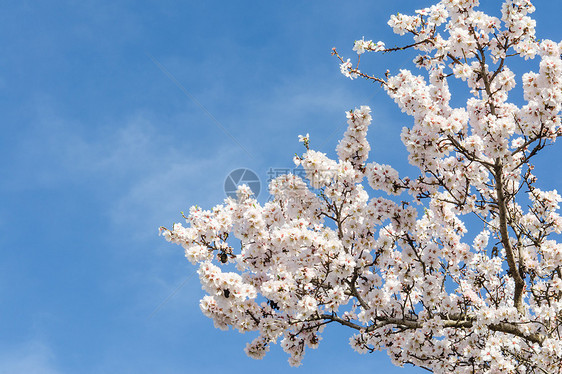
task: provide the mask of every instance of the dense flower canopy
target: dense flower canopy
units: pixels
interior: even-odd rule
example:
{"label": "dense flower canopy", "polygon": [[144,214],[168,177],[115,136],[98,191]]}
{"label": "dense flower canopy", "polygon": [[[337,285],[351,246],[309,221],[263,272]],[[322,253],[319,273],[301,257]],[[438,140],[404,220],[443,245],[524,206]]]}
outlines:
{"label": "dense flower canopy", "polygon": [[[420,170],[418,175],[403,178],[393,167],[368,161],[370,146],[366,137],[372,110],[364,106],[347,113],[348,128],[337,147],[337,161],[311,149],[309,135],[299,137],[307,151],[294,159],[306,172],[306,179],[290,174],[275,178],[268,187],[273,198],[262,206],[252,196],[250,189],[244,186],[238,189],[238,199],[230,199],[208,211],[193,206],[186,218],[187,227],[175,223],[172,229],[161,228],[166,239],[183,246],[187,258],[199,267],[200,282],[208,294],[199,303],[204,314],[213,319],[216,327],[258,332],[258,336],[245,348],[249,356],[262,359],[272,343],[280,342],[292,365],[299,365],[307,347],[317,348],[324,327],[335,322],[355,331],[349,343],[359,353],[385,349],[396,365],[412,364],[437,373],[559,373],[562,360],[562,245],[555,240],[562,231],[562,219],[557,212],[562,197],[556,192],[538,189],[533,171],[533,157],[561,134],[562,84],[561,43],[535,38],[535,21],[529,16],[535,9],[529,0],[505,0],[501,9],[501,20],[478,11],[478,0],[444,0],[433,6],[416,11],[416,15],[392,15],[389,24],[397,34],[413,36],[413,44],[388,49],[384,43],[361,39],[352,48],[360,56],[367,52],[389,53],[411,48],[420,52],[415,61],[423,76],[404,70],[379,77],[368,75],[336,52],[342,73],[351,79],[361,77],[380,83],[385,92],[413,119],[413,125],[402,130],[402,140],[409,153],[409,162]],[[540,58],[539,71],[523,74],[524,106],[508,101],[508,94],[516,85],[516,75],[507,65],[510,60]],[[471,94],[464,108],[451,108],[448,82],[454,78],[466,82]]]}

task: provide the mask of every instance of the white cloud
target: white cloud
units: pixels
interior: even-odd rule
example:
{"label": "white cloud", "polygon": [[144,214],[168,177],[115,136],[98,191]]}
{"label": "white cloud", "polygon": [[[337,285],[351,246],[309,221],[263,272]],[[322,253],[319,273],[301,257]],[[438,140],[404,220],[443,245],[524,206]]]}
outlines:
{"label": "white cloud", "polygon": [[[159,131],[158,121],[174,121],[182,128],[196,127],[187,114],[170,119],[155,119],[152,114],[138,113],[108,125],[93,126],[82,123],[75,123],[47,112],[41,115],[37,125],[17,147],[18,158],[17,175],[6,183],[14,190],[38,188],[67,189],[71,194],[73,189],[88,189],[103,203],[100,207],[114,224],[129,226],[134,225],[144,230],[150,230],[150,235],[155,234],[159,225],[168,224],[170,219],[178,219],[180,210],[187,210],[192,204],[211,205],[221,202],[224,196],[222,185],[226,176],[232,169],[243,166],[246,155],[235,143],[226,138],[208,146],[203,154],[201,148],[205,149],[196,139],[198,128],[191,139],[181,139],[175,134],[169,134]],[[217,128],[217,137],[224,136]]]}
{"label": "white cloud", "polygon": [[30,374],[61,374],[62,372],[55,367],[55,358],[52,352],[46,345],[39,341],[34,340],[26,343],[14,349],[0,353],[0,374],[17,374],[21,373]]}

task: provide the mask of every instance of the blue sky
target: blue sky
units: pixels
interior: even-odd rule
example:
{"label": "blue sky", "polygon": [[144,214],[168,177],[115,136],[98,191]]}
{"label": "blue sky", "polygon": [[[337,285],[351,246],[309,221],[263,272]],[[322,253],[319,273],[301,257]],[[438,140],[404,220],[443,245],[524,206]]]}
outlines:
{"label": "blue sky", "polygon": [[[165,242],[158,234],[159,225],[171,226],[194,203],[209,209],[224,199],[223,182],[230,171],[240,167],[252,168],[265,182],[269,168],[292,167],[292,154],[303,151],[296,135],[310,133],[312,147],[331,154],[345,129],[345,111],[360,105],[371,105],[375,119],[368,138],[372,141],[371,159],[394,164],[407,175],[409,169],[399,137],[401,127],[410,123],[376,85],[361,81],[349,81],[339,74],[338,62],[330,54],[332,46],[351,58],[353,41],[362,37],[396,44],[399,40],[385,24],[390,14],[432,4],[428,1],[313,1],[302,2],[214,1],[13,2],[4,6],[0,18],[0,82],[1,96],[0,179],[0,250],[0,373],[197,373],[206,370],[252,373],[369,371],[391,373],[418,373],[422,370],[392,368],[385,353],[360,356],[348,347],[349,331],[336,327],[327,330],[318,350],[309,351],[302,367],[292,370],[278,345],[261,362],[248,359],[242,350],[252,336],[217,330],[199,311],[198,300],[203,296],[194,268],[185,259],[181,248]],[[536,0],[539,37],[562,40],[558,17],[562,3]],[[377,73],[410,66],[410,55],[367,56],[363,69]],[[550,161],[560,157],[559,147],[552,147],[540,166],[547,171]],[[544,174],[545,186],[555,187],[561,180],[559,171]],[[261,202],[267,197],[262,188]]]}

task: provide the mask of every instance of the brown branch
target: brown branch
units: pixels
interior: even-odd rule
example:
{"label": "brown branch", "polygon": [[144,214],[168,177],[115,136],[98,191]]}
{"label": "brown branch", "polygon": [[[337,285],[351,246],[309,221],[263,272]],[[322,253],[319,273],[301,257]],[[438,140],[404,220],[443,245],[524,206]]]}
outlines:
{"label": "brown branch", "polygon": [[503,167],[498,158],[494,167],[494,175],[496,182],[496,188],[500,230],[501,241],[506,253],[506,258],[509,268],[509,274],[513,279],[515,283],[514,298],[514,305],[520,314],[524,314],[523,295],[525,284],[517,266],[513,249],[510,242],[507,221],[507,200],[504,194],[503,177]]}
{"label": "brown branch", "polygon": [[[419,329],[423,328],[423,322],[403,318],[377,317],[380,322],[365,327],[339,317],[336,315],[324,314],[319,316],[323,319],[339,323],[342,325],[347,326],[359,331],[370,332],[389,325],[394,325],[408,329]],[[500,322],[494,324],[486,325],[491,331],[504,333],[517,336],[527,341],[541,345],[545,339],[545,336],[538,334],[526,334],[515,324],[507,322]],[[457,316],[453,315],[444,320],[442,324],[444,328],[463,328],[468,329],[473,327],[475,321],[473,317]]]}

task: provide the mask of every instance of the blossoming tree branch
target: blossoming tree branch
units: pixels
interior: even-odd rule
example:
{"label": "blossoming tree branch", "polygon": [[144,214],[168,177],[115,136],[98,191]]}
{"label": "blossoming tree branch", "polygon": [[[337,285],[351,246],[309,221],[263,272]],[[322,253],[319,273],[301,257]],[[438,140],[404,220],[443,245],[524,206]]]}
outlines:
{"label": "blossoming tree branch", "polygon": [[[365,52],[391,53],[411,48],[420,54],[414,60],[422,75],[403,70],[378,76],[361,72],[358,65],[332,51],[341,61],[341,73],[350,78],[362,77],[378,83],[403,111],[414,118],[412,126],[403,129],[401,137],[409,153],[409,162],[419,169],[419,175],[403,178],[393,167],[368,161],[369,144],[366,137],[371,118],[371,109],[363,106],[347,113],[348,128],[337,147],[337,161],[311,149],[309,136],[301,136],[307,152],[294,158],[306,171],[307,181],[290,174],[275,178],[268,187],[274,199],[260,206],[247,187],[238,188],[238,199],[230,199],[208,211],[192,206],[185,227],[180,224],[160,229],[167,240],[184,246],[186,258],[198,265],[200,281],[207,294],[199,303],[204,314],[213,319],[216,327],[258,332],[246,349],[247,355],[260,360],[275,342],[289,354],[291,365],[299,365],[307,347],[317,348],[324,328],[335,323],[350,327],[350,345],[359,353],[385,349],[396,365],[412,364],[437,373],[562,373],[562,245],[555,240],[562,231],[562,220],[557,211],[562,197],[554,190],[539,189],[532,169],[535,157],[561,134],[562,82],[561,43],[535,38],[535,21],[529,16],[535,9],[529,0],[505,0],[501,6],[501,20],[477,10],[478,0],[444,0],[411,16],[396,14],[388,22],[396,34],[412,36],[413,41],[402,47],[389,48],[382,42],[356,40],[354,49],[361,58]],[[508,96],[518,80],[508,64],[540,58],[539,70],[522,75],[523,105],[516,105]],[[451,107],[449,82],[455,79],[465,81],[471,96],[464,107]]]}

